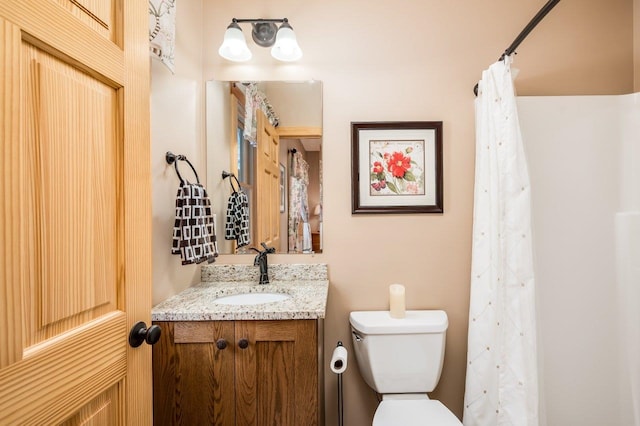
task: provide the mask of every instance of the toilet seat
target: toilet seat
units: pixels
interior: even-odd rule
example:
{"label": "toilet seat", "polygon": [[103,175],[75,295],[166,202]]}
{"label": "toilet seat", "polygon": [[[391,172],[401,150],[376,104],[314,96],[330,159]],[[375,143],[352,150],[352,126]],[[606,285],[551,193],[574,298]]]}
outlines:
{"label": "toilet seat", "polygon": [[379,405],[375,413],[372,426],[396,426],[400,425],[407,426],[461,426],[462,424],[459,419],[440,402],[436,400],[420,399],[422,400],[383,400]]}

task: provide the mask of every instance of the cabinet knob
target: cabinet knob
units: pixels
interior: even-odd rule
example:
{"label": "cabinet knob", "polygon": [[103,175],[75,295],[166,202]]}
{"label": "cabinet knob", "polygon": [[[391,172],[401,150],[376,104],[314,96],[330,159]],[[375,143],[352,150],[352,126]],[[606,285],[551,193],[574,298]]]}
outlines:
{"label": "cabinet knob", "polygon": [[129,343],[131,347],[138,347],[144,342],[150,345],[152,345],[158,342],[160,338],[161,334],[161,328],[157,325],[152,325],[147,328],[146,324],[142,321],[135,324],[130,331],[129,338]]}
{"label": "cabinet knob", "polygon": [[243,338],[238,341],[238,346],[242,349],[246,349],[249,345],[249,341],[245,338]]}
{"label": "cabinet knob", "polygon": [[216,341],[216,347],[220,350],[224,350],[227,346],[227,342],[225,339],[221,338]]}

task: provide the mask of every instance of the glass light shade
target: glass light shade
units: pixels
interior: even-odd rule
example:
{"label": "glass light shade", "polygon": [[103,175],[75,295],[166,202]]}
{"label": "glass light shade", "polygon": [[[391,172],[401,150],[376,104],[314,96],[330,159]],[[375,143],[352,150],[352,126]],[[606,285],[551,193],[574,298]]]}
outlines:
{"label": "glass light shade", "polygon": [[250,60],[252,56],[252,54],[247,45],[243,32],[237,24],[233,23],[226,29],[223,42],[218,51],[220,56],[228,60],[236,62],[242,62]]}
{"label": "glass light shade", "polygon": [[302,52],[297,42],[295,34],[290,26],[286,22],[278,30],[275,43],[271,51],[271,55],[278,60],[289,62],[299,60],[302,56]]}

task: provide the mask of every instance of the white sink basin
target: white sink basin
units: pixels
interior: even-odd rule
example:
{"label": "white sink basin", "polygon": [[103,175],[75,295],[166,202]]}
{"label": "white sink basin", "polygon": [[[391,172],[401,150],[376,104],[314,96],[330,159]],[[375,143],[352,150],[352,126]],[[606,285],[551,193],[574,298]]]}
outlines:
{"label": "white sink basin", "polygon": [[225,305],[252,305],[284,301],[290,298],[290,295],[281,293],[242,293],[244,294],[239,294],[220,297],[214,300],[213,303]]}

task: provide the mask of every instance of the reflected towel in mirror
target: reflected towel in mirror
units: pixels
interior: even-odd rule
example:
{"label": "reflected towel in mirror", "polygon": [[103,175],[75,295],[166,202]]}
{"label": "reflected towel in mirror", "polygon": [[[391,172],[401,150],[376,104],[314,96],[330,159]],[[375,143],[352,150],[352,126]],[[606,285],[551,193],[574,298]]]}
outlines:
{"label": "reflected towel in mirror", "polygon": [[250,241],[249,217],[248,198],[244,191],[240,190],[238,191],[234,191],[229,198],[227,206],[225,229],[225,240],[237,240],[237,248],[249,245]]}

